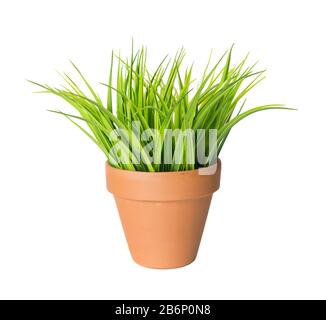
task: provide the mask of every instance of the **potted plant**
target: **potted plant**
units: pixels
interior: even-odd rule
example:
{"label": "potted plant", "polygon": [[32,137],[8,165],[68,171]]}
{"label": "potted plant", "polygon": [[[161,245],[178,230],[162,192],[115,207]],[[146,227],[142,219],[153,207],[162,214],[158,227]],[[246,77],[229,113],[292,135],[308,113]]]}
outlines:
{"label": "potted plant", "polygon": [[269,109],[290,109],[278,104],[263,105],[243,111],[246,94],[264,78],[264,71],[254,71],[255,65],[247,66],[247,56],[235,66],[231,66],[232,46],[216,63],[211,65],[210,59],[199,81],[194,83],[192,65],[184,69],[182,64],[185,54],[182,48],[172,60],[163,59],[156,69],[150,70],[147,65],[147,50],[142,48],[136,52],[132,49],[130,57],[125,59],[112,53],[108,83],[102,84],[107,87],[107,99],[103,101],[76,66],[72,64],[83,82],[88,92],[84,92],[69,75],[64,74],[65,87],[61,89],[33,82],[42,88],[42,92],[50,93],[60,97],[77,110],[77,115],[56,110],[51,111],[63,115],[86,134],[106,155],[106,178],[108,190],[113,193],[131,254],[135,261],[141,265],[153,268],[177,268],[191,263],[196,257],[213,193],[220,187],[221,162],[218,157],[226,139],[233,126],[246,117],[256,112]]}

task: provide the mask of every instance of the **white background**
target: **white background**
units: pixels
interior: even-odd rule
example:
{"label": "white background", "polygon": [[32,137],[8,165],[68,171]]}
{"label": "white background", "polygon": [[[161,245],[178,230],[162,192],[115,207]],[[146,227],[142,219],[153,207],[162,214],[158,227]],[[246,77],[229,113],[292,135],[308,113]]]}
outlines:
{"label": "white background", "polygon": [[[176,298],[249,299],[326,298],[326,267],[325,142],[326,134],[325,77],[325,34],[326,26],[323,1],[152,1],[35,1],[12,0],[0,3],[0,86],[1,90],[0,143],[0,298],[60,299],[119,299]],[[106,81],[111,49],[120,49],[128,55],[132,36],[136,45],[146,45],[155,63],[167,53],[172,54],[182,45],[186,48],[190,62],[194,60],[199,69],[205,63],[211,47],[219,54],[235,42],[235,61],[249,50],[253,60],[260,59],[260,68],[268,68],[267,79],[250,94],[249,106],[278,102],[299,108],[299,112],[271,111],[253,115],[234,128],[221,155],[223,166],[221,189],[215,193],[197,261],[182,269],[161,271],[142,268],[131,261],[113,198],[105,189],[104,156],[91,141],[63,117],[45,112],[48,107],[71,111],[62,101],[50,96],[33,94],[34,87],[26,82],[26,78],[54,85],[62,84],[55,70],[72,72],[68,60],[72,59],[84,72],[99,91],[104,89],[97,83]]]}

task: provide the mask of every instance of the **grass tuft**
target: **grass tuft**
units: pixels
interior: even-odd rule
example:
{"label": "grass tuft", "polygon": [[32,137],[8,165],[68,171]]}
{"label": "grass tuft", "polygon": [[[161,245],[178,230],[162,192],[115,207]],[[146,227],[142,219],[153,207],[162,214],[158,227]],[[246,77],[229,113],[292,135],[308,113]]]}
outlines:
{"label": "grass tuft", "polygon": [[[104,153],[111,165],[127,170],[138,171],[173,171],[190,170],[209,165],[213,157],[218,157],[231,129],[240,121],[256,112],[271,109],[295,110],[279,104],[268,104],[243,110],[247,93],[265,78],[265,71],[254,71],[255,65],[247,65],[247,56],[242,59],[239,64],[232,66],[232,46],[216,63],[211,65],[212,55],[199,81],[193,80],[193,65],[183,68],[185,49],[180,49],[172,59],[164,58],[152,73],[147,66],[147,50],[143,47],[135,52],[133,45],[129,59],[124,59],[112,52],[108,80],[104,85],[107,90],[106,101],[102,100],[75,64],[71,63],[87,91],[83,91],[71,77],[65,73],[61,75],[64,82],[63,89],[29,81],[41,88],[40,92],[53,94],[63,99],[77,111],[78,115],[67,113],[57,110],[48,110],[64,116],[85,133]],[[197,155],[197,139],[207,139],[209,129],[215,129],[217,133],[216,142],[210,150],[206,150],[208,160],[204,163],[199,162]],[[183,143],[184,139],[175,138],[171,147],[166,144],[166,129],[185,131],[203,129],[206,134],[197,137],[187,136],[191,143]],[[120,151],[139,161],[123,162],[119,161]],[[164,156],[169,153],[176,161],[172,163],[164,163]],[[119,151],[116,152],[117,136],[114,132],[118,129],[121,133],[119,139]],[[144,132],[149,132],[151,138],[143,139]],[[151,142],[156,148],[147,148]],[[133,125],[134,122],[140,123],[136,129]],[[88,125],[87,131],[81,123]]]}

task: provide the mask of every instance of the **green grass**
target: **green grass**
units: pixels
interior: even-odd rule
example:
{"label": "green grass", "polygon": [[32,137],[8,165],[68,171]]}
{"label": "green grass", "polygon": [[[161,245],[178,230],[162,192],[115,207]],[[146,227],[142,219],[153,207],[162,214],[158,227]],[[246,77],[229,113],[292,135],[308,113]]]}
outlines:
{"label": "green grass", "polygon": [[[219,154],[233,126],[251,114],[268,109],[290,109],[278,104],[261,105],[244,111],[245,98],[248,92],[264,79],[266,71],[255,71],[255,65],[247,65],[247,55],[239,64],[232,66],[231,61],[233,46],[213,64],[209,61],[199,81],[193,79],[193,66],[182,67],[185,54],[184,49],[179,50],[173,59],[166,58],[151,72],[147,64],[147,50],[143,47],[135,53],[132,46],[130,57],[125,59],[112,53],[108,81],[100,84],[107,87],[106,100],[101,99],[75,64],[71,63],[86,89],[81,88],[69,75],[63,73],[64,87],[58,88],[30,81],[34,84],[42,88],[41,92],[54,94],[69,103],[78,113],[77,115],[56,110],[48,110],[64,116],[85,133],[104,153],[111,164],[122,169],[135,171],[173,171],[190,170],[211,164]],[[166,129],[180,129],[183,133],[187,129],[205,129],[206,136],[187,136],[189,143],[184,143],[183,137],[174,139],[168,148],[166,141]],[[206,163],[199,163],[197,155],[197,141],[204,138],[207,143],[209,129],[216,129],[217,135],[213,148],[205,150],[208,156]],[[141,156],[138,162],[122,163],[118,161],[121,152],[136,158]],[[123,129],[119,141],[120,151],[115,151],[117,137],[114,133],[116,129]],[[168,164],[163,161],[165,153],[177,161]],[[146,131],[151,136],[144,141],[139,136]],[[155,144],[154,150],[146,147],[151,142]],[[135,121],[139,122],[138,128],[131,125]],[[133,140],[133,149],[128,143]]]}

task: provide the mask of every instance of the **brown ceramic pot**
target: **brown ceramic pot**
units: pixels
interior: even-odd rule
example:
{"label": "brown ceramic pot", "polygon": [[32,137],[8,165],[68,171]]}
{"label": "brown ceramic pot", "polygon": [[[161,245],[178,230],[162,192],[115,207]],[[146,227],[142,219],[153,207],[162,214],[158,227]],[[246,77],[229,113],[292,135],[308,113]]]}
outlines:
{"label": "brown ceramic pot", "polygon": [[221,168],[221,163],[219,159],[216,166],[203,169],[200,175],[197,170],[174,172],[139,172],[117,169],[106,164],[106,178],[108,190],[113,193],[119,212],[121,221],[131,254],[135,262],[143,266],[153,268],[175,268],[184,266],[192,262],[196,257],[213,193],[219,189]]}

